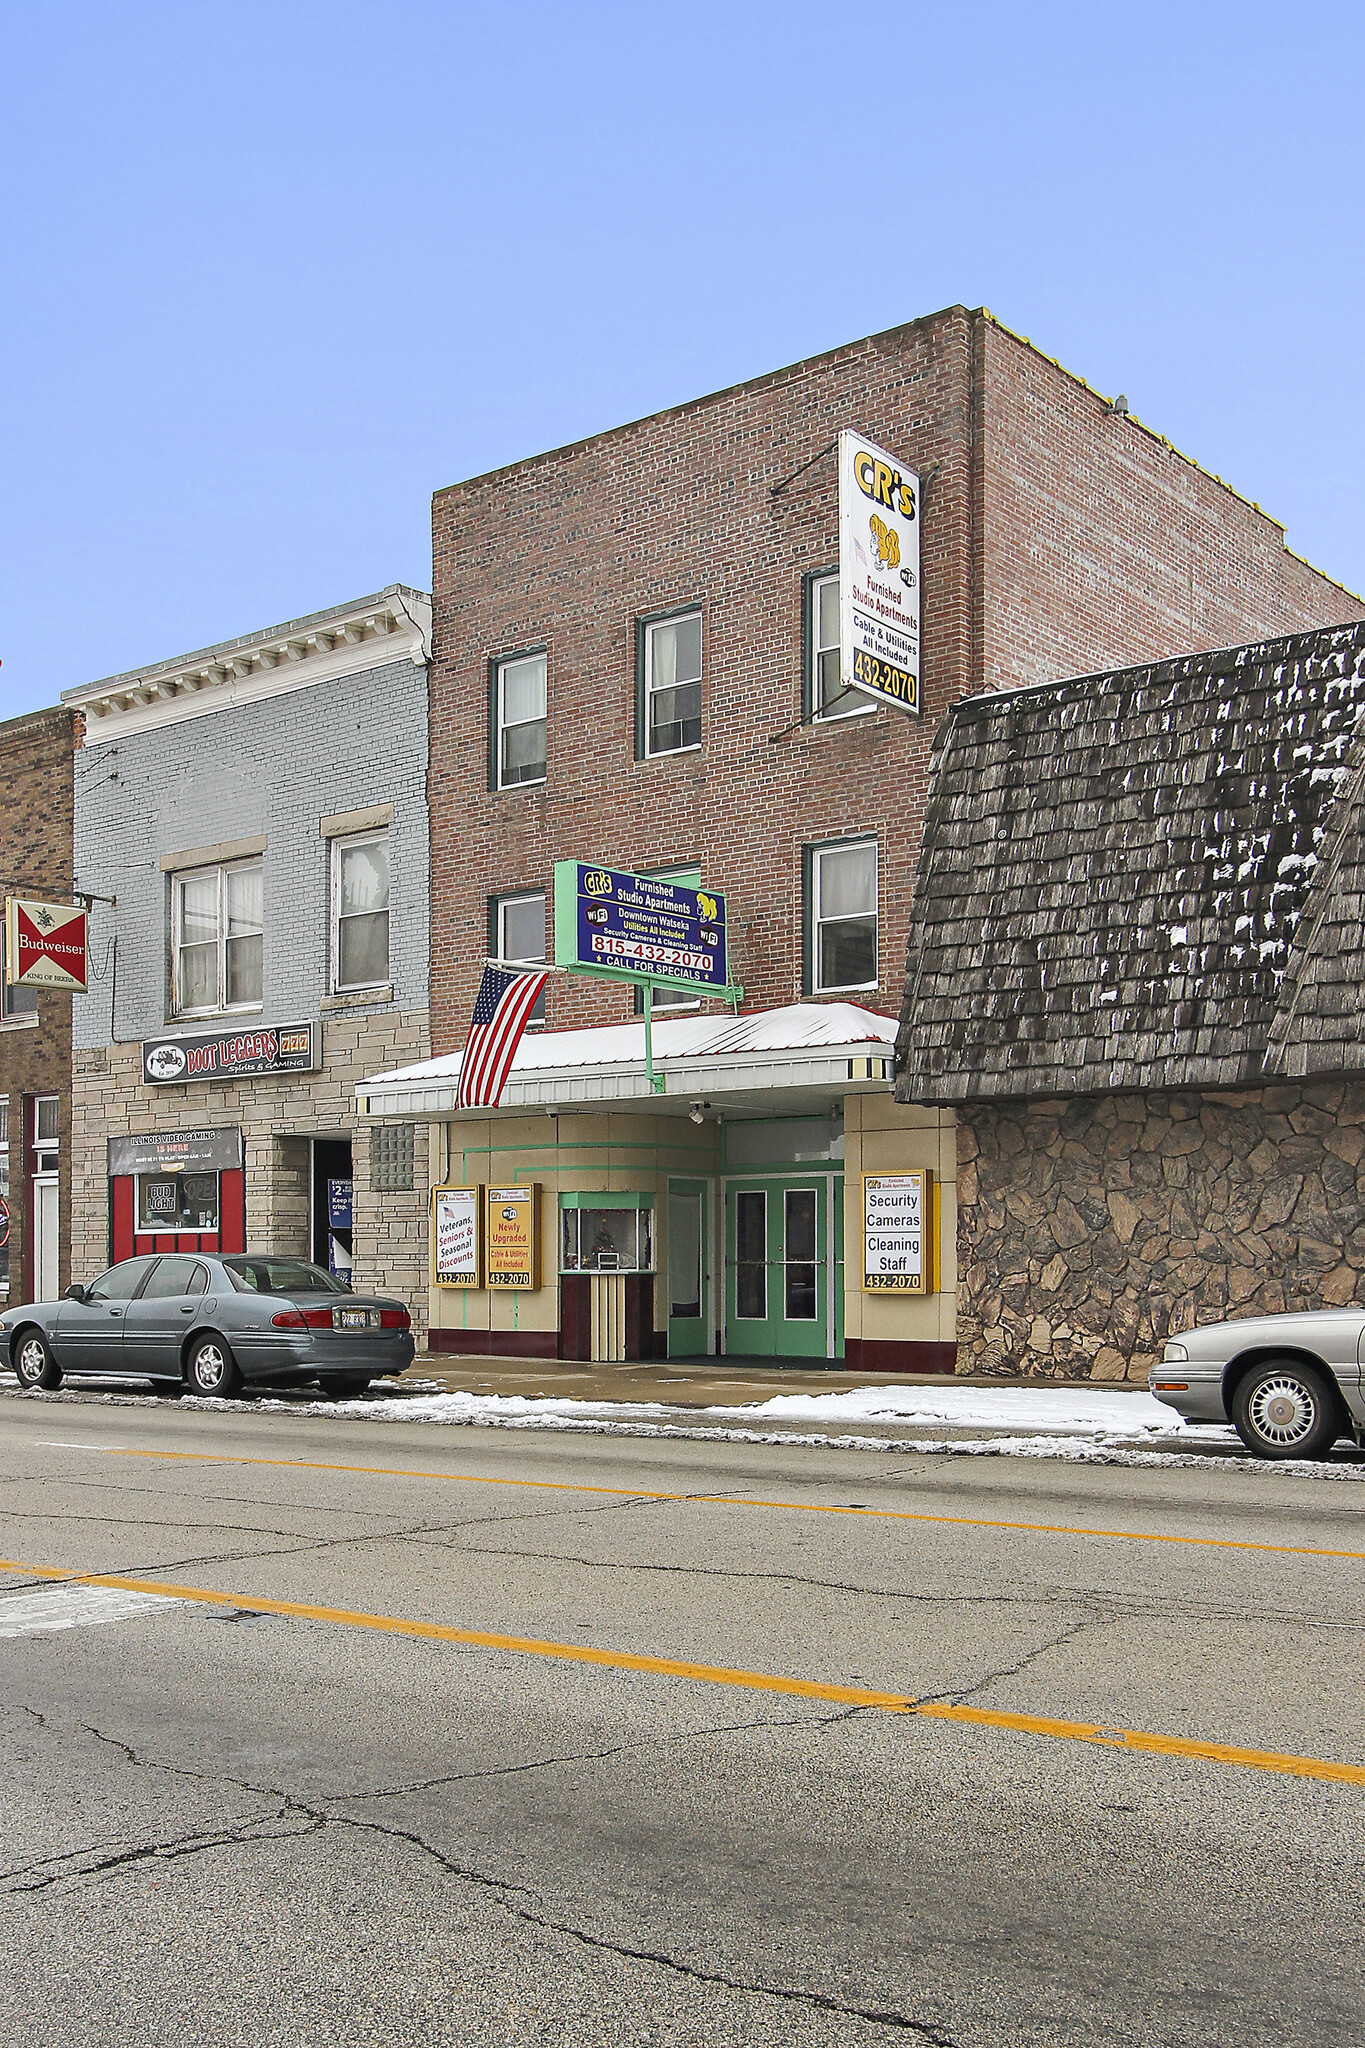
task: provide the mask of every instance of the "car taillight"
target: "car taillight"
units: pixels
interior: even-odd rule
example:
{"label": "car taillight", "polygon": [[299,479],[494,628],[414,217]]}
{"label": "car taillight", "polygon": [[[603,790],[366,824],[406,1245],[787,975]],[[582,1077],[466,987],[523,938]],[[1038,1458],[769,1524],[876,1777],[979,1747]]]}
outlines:
{"label": "car taillight", "polygon": [[273,1327],[285,1329],[301,1329],[307,1327],[303,1315],[296,1309],[291,1308],[274,1314],[271,1319]]}
{"label": "car taillight", "polygon": [[385,1308],[380,1311],[380,1324],[382,1328],[406,1330],[411,1327],[411,1319],[408,1311],[404,1308],[391,1309]]}
{"label": "car taillight", "polygon": [[314,1307],[302,1311],[302,1320],[306,1326],[315,1329],[331,1329],[333,1325],[333,1311],[329,1306],[320,1308]]}

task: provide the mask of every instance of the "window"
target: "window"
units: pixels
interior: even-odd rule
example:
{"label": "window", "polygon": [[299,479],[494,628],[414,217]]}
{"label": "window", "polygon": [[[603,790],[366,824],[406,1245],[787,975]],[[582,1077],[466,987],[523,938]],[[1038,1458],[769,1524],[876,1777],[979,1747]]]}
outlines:
{"label": "window", "polygon": [[700,611],[675,618],[643,622],[640,628],[637,718],[638,723],[637,754],[652,756],[701,745],[702,673],[702,621]]}
{"label": "window", "polygon": [[59,1098],[55,1096],[41,1096],[36,1099],[35,1112],[35,1145],[39,1147],[56,1147],[59,1135]]}
{"label": "window", "polygon": [[877,987],[877,841],[870,838],[815,847],[807,850],[806,922],[808,955],[806,980],[808,993]]}
{"label": "window", "polygon": [[547,742],[546,737],[548,656],[542,651],[492,663],[491,722],[492,739],[491,782],[495,790],[545,782],[547,769]]}
{"label": "window", "polygon": [[333,991],[387,986],[389,979],[389,905],[390,885],[388,833],[383,831],[349,839],[331,840],[332,960]]}
{"label": "window", "polygon": [[207,1268],[189,1256],[170,1256],[159,1259],[139,1298],[145,1301],[199,1295],[206,1292],[209,1276]]}
{"label": "window", "polygon": [[567,1207],[561,1211],[561,1270],[565,1272],[646,1272],[653,1271],[652,1208],[589,1208]]}
{"label": "window", "polygon": [[263,884],[260,860],[225,867],[205,869],[173,878],[173,1005],[177,1015],[262,1007]]}
{"label": "window", "polygon": [[38,1007],[38,991],[36,987],[15,985],[11,987],[5,979],[7,942],[5,920],[0,917],[0,1017],[9,1018],[37,1013]]}
{"label": "window", "polygon": [[372,1130],[371,1156],[371,1184],[374,1192],[385,1193],[412,1191],[414,1184],[415,1154],[415,1128],[413,1124],[379,1125]]}
{"label": "window", "polygon": [[[546,961],[546,897],[543,891],[493,899],[490,909],[490,946],[496,960],[518,964],[537,964]],[[543,1024],[546,1016],[546,992],[543,987],[528,1018],[528,1023]]]}
{"label": "window", "polygon": [[349,1291],[343,1282],[314,1264],[298,1260],[233,1258],[222,1261],[238,1292],[294,1295],[310,1293],[344,1293]]}
{"label": "window", "polygon": [[136,1226],[139,1232],[217,1231],[219,1224],[219,1180],[216,1172],[138,1174],[136,1188]]}
{"label": "window", "polygon": [[144,1277],[156,1261],[151,1255],[141,1255],[135,1258],[124,1261],[108,1270],[87,1289],[85,1298],[87,1302],[112,1301],[129,1301],[134,1297]]}
{"label": "window", "polygon": [[821,720],[841,718],[874,710],[876,705],[865,693],[843,685],[840,678],[840,624],[839,579],[837,573],[812,577],[808,586],[807,646],[808,650],[807,715]]}

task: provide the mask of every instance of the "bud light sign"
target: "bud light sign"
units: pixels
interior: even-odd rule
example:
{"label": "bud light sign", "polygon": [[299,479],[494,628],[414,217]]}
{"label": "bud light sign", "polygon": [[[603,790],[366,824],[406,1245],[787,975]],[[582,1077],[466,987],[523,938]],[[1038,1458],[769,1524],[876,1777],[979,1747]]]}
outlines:
{"label": "bud light sign", "polygon": [[555,864],[555,957],[557,966],[640,981],[645,980],[723,995],[727,991],[728,971],[724,896],[663,879],[580,862],[560,862]]}

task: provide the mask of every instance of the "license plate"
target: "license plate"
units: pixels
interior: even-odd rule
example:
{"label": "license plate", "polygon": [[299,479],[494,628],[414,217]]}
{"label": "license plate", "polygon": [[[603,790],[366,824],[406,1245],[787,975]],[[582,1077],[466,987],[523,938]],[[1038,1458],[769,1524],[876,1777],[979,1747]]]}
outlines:
{"label": "license plate", "polygon": [[341,1329],[368,1329],[370,1320],[369,1312],[364,1309],[342,1309],[337,1312]]}

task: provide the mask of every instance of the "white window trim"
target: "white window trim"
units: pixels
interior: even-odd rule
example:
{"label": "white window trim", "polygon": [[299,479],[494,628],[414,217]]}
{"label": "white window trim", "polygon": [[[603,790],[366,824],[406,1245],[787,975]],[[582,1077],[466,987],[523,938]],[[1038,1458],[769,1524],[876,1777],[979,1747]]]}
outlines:
{"label": "white window trim", "polygon": [[[879,989],[880,983],[880,849],[876,835],[865,834],[819,843],[812,847],[811,876],[811,972],[812,992],[816,994],[844,993]],[[874,927],[875,971],[872,979],[854,983],[826,984],[822,981],[820,935],[822,923],[836,924],[862,921],[863,913],[857,918],[822,918],[820,911],[822,861],[824,854],[871,846],[874,852]]]}
{"label": "white window trim", "polygon": [[389,893],[384,907],[389,917],[387,967],[384,977],[368,982],[342,983],[340,979],[341,865],[343,852],[357,847],[382,842],[387,846],[390,839],[390,829],[386,826],[379,829],[330,838],[330,903],[331,913],[329,990],[332,995],[358,995],[367,991],[392,990],[392,864],[390,859]]}
{"label": "white window trim", "polygon": [[[496,658],[496,712],[497,726],[495,738],[496,790],[513,792],[543,787],[548,779],[548,651],[532,649],[526,652]],[[545,664],[546,694],[546,709],[540,720],[520,720],[509,726],[504,715],[504,685],[506,670],[531,659],[541,659]],[[502,740],[505,732],[520,726],[539,722],[545,726],[547,770],[543,776],[504,781]]]}
{"label": "white window trim", "polygon": [[[226,986],[226,875],[251,869],[263,872],[262,858],[256,857],[211,866],[181,869],[171,873],[172,901],[172,1009],[175,1018],[189,1018],[252,1014],[260,1014],[264,1007],[264,957],[262,1000],[243,1004],[228,1004],[220,999]],[[217,930],[219,1003],[194,1009],[182,1007],[180,982],[182,883],[204,874],[215,874],[218,887]],[[262,897],[262,942],[264,954],[264,891]]]}
{"label": "white window trim", "polygon": [[[518,956],[508,956],[506,949],[506,912],[509,907],[531,901],[541,901],[546,924],[545,952],[548,953],[549,934],[548,929],[549,898],[545,889],[529,889],[496,896],[496,950],[499,963],[520,966],[536,966],[548,964],[545,955],[538,960],[531,960]],[[544,1013],[546,990],[542,989],[532,1013],[527,1020],[527,1029],[542,1027],[545,1021]],[[539,1016],[533,1014],[537,1008],[542,1012]]]}
{"label": "white window trim", "polygon": [[810,606],[810,691],[815,723],[837,726],[849,719],[873,713],[879,708],[876,701],[865,692],[849,688],[845,708],[834,710],[825,709],[821,698],[820,679],[820,655],[823,650],[819,639],[820,599],[822,590],[831,584],[838,588],[839,576],[837,570],[814,578],[811,585]]}
{"label": "white window trim", "polygon": [[[215,1208],[218,1220],[214,1225],[183,1224],[178,1221],[171,1223],[142,1223],[140,1219],[142,1210],[141,1186],[144,1179],[179,1179],[185,1171],[196,1172],[204,1170],[192,1168],[158,1172],[139,1172],[134,1175],[133,1204],[134,1233],[136,1237],[173,1238],[183,1235],[197,1235],[216,1234],[221,1237],[221,1219],[222,1207],[221,1170],[215,1172],[216,1187]],[[186,1257],[197,1257],[196,1253],[184,1253]]]}
{"label": "white window trim", "polygon": [[653,725],[651,707],[654,692],[653,675],[653,649],[655,632],[664,628],[677,626],[689,619],[696,617],[701,631],[701,661],[697,684],[702,685],[705,666],[705,629],[701,606],[696,606],[678,612],[642,620],[645,640],[643,723],[643,751],[645,759],[666,759],[701,750],[702,741],[693,742],[676,748],[653,749],[650,742]]}

